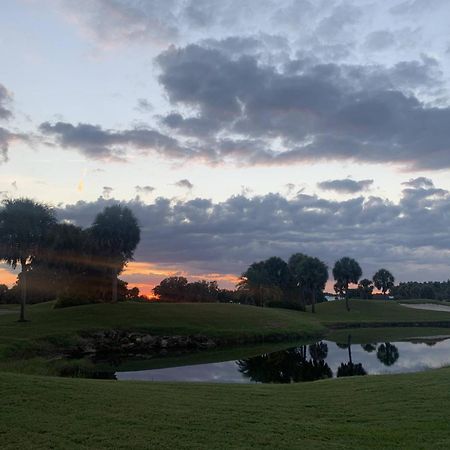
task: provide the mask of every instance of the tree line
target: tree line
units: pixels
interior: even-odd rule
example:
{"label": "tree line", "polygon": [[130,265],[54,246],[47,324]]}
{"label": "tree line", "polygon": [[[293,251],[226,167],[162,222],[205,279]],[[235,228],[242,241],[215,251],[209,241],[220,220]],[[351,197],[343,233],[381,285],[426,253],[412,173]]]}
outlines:
{"label": "tree line", "polygon": [[[0,260],[10,265],[14,269],[20,265],[20,273],[12,295],[20,291],[20,320],[25,321],[25,307],[29,292],[43,301],[58,298],[60,306],[98,301],[116,301],[121,298],[140,294],[137,289],[128,290],[125,282],[117,278],[132,257],[140,239],[140,228],[136,218],[130,209],[117,204],[107,207],[96,216],[91,226],[85,229],[69,223],[58,222],[54,210],[47,205],[24,198],[11,200],[5,200],[0,210]],[[4,288],[0,288],[0,295],[8,295]]]}
{"label": "tree line", "polygon": [[[318,258],[299,253],[294,253],[287,262],[275,256],[262,261],[252,263],[241,275],[235,290],[219,289],[216,282],[203,281],[190,283],[183,277],[168,277],[152,290],[160,301],[182,302],[187,301],[207,301],[237,302],[259,306],[282,307],[305,310],[307,305],[311,305],[312,312],[315,312],[315,304],[325,300],[323,292],[329,277],[328,268],[326,264]],[[346,299],[346,310],[350,310],[349,300],[354,290],[350,289],[350,285],[354,284],[358,285],[357,294],[363,298],[370,298],[375,287],[385,295],[392,289],[395,280],[393,275],[386,269],[381,269],[377,271],[372,280],[364,279],[360,280],[362,275],[362,270],[359,264],[354,258],[344,257],[335,262],[332,272],[335,282],[334,288],[337,295]]]}

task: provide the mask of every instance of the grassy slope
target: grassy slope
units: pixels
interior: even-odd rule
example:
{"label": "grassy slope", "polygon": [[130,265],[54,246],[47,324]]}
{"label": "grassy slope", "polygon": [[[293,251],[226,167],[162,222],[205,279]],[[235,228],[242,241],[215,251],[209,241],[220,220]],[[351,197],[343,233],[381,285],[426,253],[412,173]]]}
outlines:
{"label": "grassy slope", "polygon": [[345,301],[336,301],[318,304],[316,308],[317,313],[315,318],[325,325],[338,324],[344,324],[365,323],[365,324],[387,322],[420,322],[445,321],[450,324],[450,312],[443,312],[420,310],[405,307],[393,301],[371,300],[350,300],[350,312],[345,311]]}
{"label": "grassy slope", "polygon": [[29,307],[27,316],[32,321],[25,323],[17,323],[15,314],[0,315],[0,347],[16,342],[33,341],[44,338],[75,335],[79,331],[102,329],[123,329],[144,330],[158,334],[194,334],[199,333],[211,336],[230,338],[260,336],[275,334],[295,333],[306,336],[318,336],[325,329],[308,315],[299,312],[228,304],[152,304],[132,303],[100,304],[60,309],[53,309],[53,303],[49,303]]}
{"label": "grassy slope", "polygon": [[287,310],[281,310],[229,304],[150,304],[134,303],[100,304],[59,309],[53,309],[53,303],[48,303],[28,307],[28,317],[32,322],[17,323],[15,314],[0,315],[0,357],[4,350],[12,345],[25,347],[40,340],[52,340],[57,343],[72,338],[82,331],[100,329],[123,329],[144,330],[158,334],[194,334],[199,333],[215,337],[233,338],[262,337],[273,334],[296,334],[300,337],[312,337],[322,335],[326,332],[325,326],[332,324],[350,324],[363,322],[368,325],[372,322],[393,322],[450,321],[450,313],[410,309],[393,302],[358,300],[351,300],[351,311],[347,312],[343,301],[325,303],[317,305],[317,314],[313,314]]}
{"label": "grassy slope", "polygon": [[0,373],[0,397],[2,401],[0,412],[0,438],[3,449],[75,448],[116,449],[133,447],[133,449],[214,448],[426,448],[440,449],[450,448],[450,428],[447,421],[450,398],[450,368],[416,374],[364,377],[320,381],[294,385],[225,385],[116,382],[74,379],[60,379]]}

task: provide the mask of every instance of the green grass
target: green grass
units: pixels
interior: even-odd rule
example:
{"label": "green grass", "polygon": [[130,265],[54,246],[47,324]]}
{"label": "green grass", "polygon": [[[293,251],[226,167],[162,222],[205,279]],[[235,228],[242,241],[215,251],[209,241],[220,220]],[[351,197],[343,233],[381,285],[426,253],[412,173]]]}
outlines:
{"label": "green grass", "polygon": [[[234,448],[424,448],[450,448],[450,430],[447,419],[450,396],[450,368],[414,374],[361,377],[320,381],[293,385],[239,385],[131,382],[118,382],[34,376],[22,373],[53,374],[63,364],[77,365],[79,361],[49,360],[42,357],[12,358],[11,349],[35,348],[45,342],[51,345],[69,345],[81,331],[104,329],[144,330],[161,334],[202,334],[223,338],[261,338],[276,334],[312,336],[327,335],[327,326],[399,322],[409,324],[424,322],[450,322],[450,313],[408,309],[394,302],[351,300],[351,312],[346,312],[344,301],[317,305],[317,314],[225,304],[156,304],[122,303],[111,305],[91,305],[55,310],[52,303],[28,307],[29,323],[17,323],[15,314],[0,315],[0,411],[0,440],[2,449],[77,448],[113,449]],[[325,338],[339,341],[351,334],[353,342],[361,343],[413,337],[446,334],[447,328],[407,327],[334,330]],[[167,359],[168,365],[219,361],[276,349],[287,344],[259,344],[240,348],[226,348]],[[150,364],[157,368],[162,361],[155,359]],[[137,369],[140,363],[132,362],[127,367]]]}
{"label": "green grass", "polygon": [[395,301],[401,304],[403,303],[406,304],[434,304],[448,306],[450,300],[445,300],[425,299],[407,299],[403,300],[397,300]]}
{"label": "green grass", "polygon": [[444,312],[421,310],[414,309],[403,306],[394,301],[370,300],[350,300],[350,311],[346,312],[345,302],[342,300],[317,304],[315,319],[320,321],[323,325],[353,325],[356,323],[362,323],[366,325],[384,323],[401,323],[440,322],[447,322],[450,326],[450,312]]}
{"label": "green grass", "polygon": [[[0,315],[0,369],[52,374],[57,373],[53,362],[46,368],[42,368],[42,359],[38,357],[44,355],[49,358],[58,354],[60,349],[74,344],[79,338],[79,334],[86,331],[113,329],[140,330],[156,334],[201,334],[233,341],[239,343],[263,340],[275,335],[293,338],[310,339],[326,335],[329,326],[352,326],[363,322],[367,328],[374,323],[379,326],[384,323],[388,326],[398,321],[404,325],[422,323],[445,322],[450,324],[450,313],[409,309],[391,301],[383,301],[351,300],[351,311],[347,312],[343,301],[330,302],[317,305],[317,313],[304,312],[230,304],[186,304],[136,303],[98,304],[58,309],[53,308],[53,302],[28,307],[27,314],[30,321],[25,323],[18,323],[16,313]],[[445,334],[444,330],[437,334]]]}
{"label": "green grass", "polygon": [[450,368],[415,374],[347,378],[292,385],[227,385],[167,383],[119,382],[28,376],[0,373],[0,397],[2,401],[0,412],[0,437],[2,449],[42,449],[46,448],[69,449],[181,449],[185,448],[200,449],[256,448],[281,449],[315,448],[338,449],[357,448],[450,449],[450,429],[447,418],[450,399]]}
{"label": "green grass", "polygon": [[442,328],[416,327],[379,327],[375,328],[365,328],[347,329],[333,330],[327,335],[326,339],[340,343],[346,343],[349,335],[351,336],[351,342],[354,344],[360,344],[386,342],[390,342],[420,338],[429,338],[435,336],[450,336],[450,329]]}
{"label": "green grass", "polygon": [[58,309],[53,309],[53,302],[28,307],[27,315],[30,322],[18,323],[13,315],[0,316],[0,336],[12,338],[35,339],[52,335],[61,335],[90,330],[115,329],[129,329],[150,331],[159,334],[194,334],[199,333],[211,336],[230,338],[242,336],[267,335],[281,333],[303,333],[312,335],[324,330],[319,324],[311,320],[310,315],[294,311],[255,307],[231,304],[192,304],[136,303],[97,304]]}
{"label": "green grass", "polygon": [[[11,370],[20,372],[46,374],[57,374],[61,361],[51,361],[53,356],[57,356],[62,349],[75,344],[79,338],[79,334],[86,331],[114,329],[140,330],[155,334],[180,334],[184,335],[201,334],[233,341],[256,341],[268,339],[276,335],[299,338],[318,337],[326,331],[323,326],[311,319],[310,315],[299,312],[228,304],[147,304],[131,303],[98,304],[59,309],[53,309],[53,303],[35,305],[28,308],[27,315],[29,322],[19,323],[15,314],[0,315],[0,370]],[[38,356],[46,356],[49,362],[43,365],[43,359]]]}

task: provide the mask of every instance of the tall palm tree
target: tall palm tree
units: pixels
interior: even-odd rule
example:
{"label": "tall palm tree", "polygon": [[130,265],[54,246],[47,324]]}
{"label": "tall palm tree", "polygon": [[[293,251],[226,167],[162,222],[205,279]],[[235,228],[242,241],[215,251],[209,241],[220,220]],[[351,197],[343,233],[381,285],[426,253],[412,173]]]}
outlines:
{"label": "tall palm tree", "polygon": [[100,256],[104,259],[104,263],[111,276],[112,284],[112,301],[117,302],[117,277],[128,261],[132,259],[135,250],[140,240],[140,228],[137,220],[132,211],[128,208],[117,204],[107,207],[100,213],[96,217],[90,231],[98,250]]}
{"label": "tall palm tree", "polygon": [[335,263],[333,270],[333,276],[337,284],[341,286],[345,293],[346,307],[347,311],[350,311],[349,302],[349,293],[348,291],[350,283],[357,284],[362,274],[362,270],[360,266],[357,261],[351,258],[347,257],[343,257]]}
{"label": "tall palm tree", "polygon": [[3,207],[0,211],[0,260],[4,261],[15,269],[19,263],[21,267],[20,279],[21,283],[21,296],[20,321],[25,321],[25,309],[27,297],[27,273],[34,259],[42,253],[47,244],[49,232],[56,221],[53,210],[47,205],[24,198],[10,200],[4,200]]}

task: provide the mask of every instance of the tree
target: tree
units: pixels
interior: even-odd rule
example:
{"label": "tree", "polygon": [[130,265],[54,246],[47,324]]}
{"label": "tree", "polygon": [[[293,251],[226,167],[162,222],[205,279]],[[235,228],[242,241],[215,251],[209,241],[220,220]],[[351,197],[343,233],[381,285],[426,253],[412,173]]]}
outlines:
{"label": "tree", "polygon": [[8,291],[8,286],[4,284],[0,284],[0,303],[5,303]]}
{"label": "tree", "polygon": [[295,281],[296,281],[302,292],[311,295],[312,312],[315,313],[316,294],[318,290],[323,290],[328,279],[328,270],[326,264],[317,258],[308,256],[300,253],[298,253],[291,256],[288,265]]}
{"label": "tree", "polygon": [[117,301],[117,278],[120,273],[128,261],[132,259],[135,250],[140,240],[140,229],[136,218],[130,209],[119,204],[107,207],[100,213],[96,217],[90,230],[99,254],[103,261],[101,263],[110,274],[112,282],[112,302]]}
{"label": "tree", "polygon": [[348,296],[349,284],[357,284],[359,279],[362,275],[362,271],[360,266],[357,261],[351,258],[347,257],[343,257],[335,263],[333,270],[333,276],[336,282],[341,288],[345,293],[346,307],[347,311],[350,311],[349,302]]}
{"label": "tree", "polygon": [[178,302],[185,301],[186,297],[188,281],[185,277],[178,276],[174,276],[163,279],[160,284],[153,288],[153,293],[158,296],[161,301],[167,301]]}
{"label": "tree", "polygon": [[365,279],[360,280],[358,287],[360,298],[364,299],[368,299],[372,297],[372,293],[374,288],[373,284],[371,280],[365,278]]}
{"label": "tree", "polygon": [[373,277],[373,281],[376,288],[382,291],[383,295],[386,295],[387,291],[389,291],[394,285],[395,279],[393,275],[387,270],[383,268],[382,268],[375,273]]}
{"label": "tree", "polygon": [[34,259],[38,257],[43,251],[47,244],[48,232],[56,222],[53,210],[47,205],[36,202],[30,199],[22,198],[13,200],[4,200],[3,207],[0,211],[0,258],[15,269],[19,263],[21,267],[21,296],[20,321],[25,321],[25,309],[27,297],[27,272]]}
{"label": "tree", "polygon": [[241,275],[239,283],[237,285],[238,290],[254,298],[256,302],[259,306],[264,306],[265,302],[269,300],[277,301],[281,300],[286,291],[290,288],[292,284],[288,266],[281,258],[273,257],[263,261],[252,263],[246,271]]}

